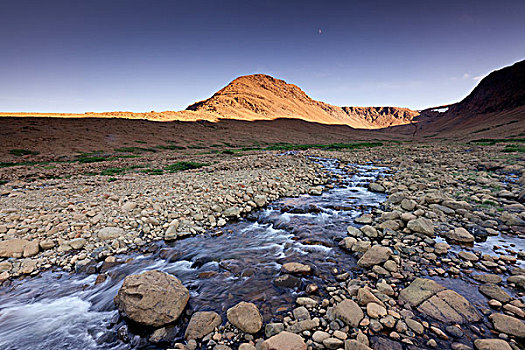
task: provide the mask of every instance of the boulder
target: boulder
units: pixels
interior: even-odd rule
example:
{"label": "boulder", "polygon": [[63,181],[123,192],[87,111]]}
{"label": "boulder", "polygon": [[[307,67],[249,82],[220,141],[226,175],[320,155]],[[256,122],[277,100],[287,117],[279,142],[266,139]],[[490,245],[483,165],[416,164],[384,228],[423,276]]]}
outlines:
{"label": "boulder", "polygon": [[493,324],[495,329],[500,332],[504,333],[518,337],[523,338],[525,337],[525,323],[522,321],[514,317],[499,313],[492,313],[489,317]]}
{"label": "boulder", "polygon": [[363,318],[364,316],[363,312],[357,303],[350,299],[346,299],[334,306],[334,316],[344,322],[351,327],[357,327]]}
{"label": "boulder", "polygon": [[189,292],[176,277],[160,271],[152,270],[140,274],[127,276],[124,280],[123,284],[114,300],[119,312],[125,317],[139,324],[158,328],[177,320],[186,306],[189,299]]}
{"label": "boulder", "polygon": [[501,339],[478,339],[474,340],[474,345],[477,350],[512,350],[512,348],[505,340]]}
{"label": "boulder", "polygon": [[241,213],[241,209],[237,207],[231,207],[225,210],[224,209],[223,215],[227,217],[236,217],[240,215]]}
{"label": "boulder", "polygon": [[438,293],[422,303],[418,308],[419,311],[439,321],[446,323],[455,323],[460,324],[481,321],[481,317],[477,310],[462,296],[456,292],[451,290],[445,290]]}
{"label": "boulder", "polygon": [[365,344],[362,343],[354,339],[350,339],[352,340],[346,340],[344,349],[347,350],[373,350]]}
{"label": "boulder", "polygon": [[477,310],[462,296],[455,291],[449,290],[432,280],[420,278],[416,278],[409,286],[400,292],[399,299],[406,301],[413,306],[417,306],[419,311],[439,321],[446,323],[457,323],[459,324],[479,321],[481,317]]}
{"label": "boulder", "polygon": [[414,232],[420,233],[426,235],[430,237],[434,236],[434,227],[432,223],[429,219],[423,218],[419,218],[411,220],[407,224],[407,228]]}
{"label": "boulder", "polygon": [[483,285],[479,286],[479,291],[490,299],[494,299],[497,300],[502,303],[506,303],[510,301],[511,300],[511,296],[498,286],[492,283],[488,283]]}
{"label": "boulder", "polygon": [[382,185],[378,183],[370,183],[369,186],[369,190],[373,192],[377,192],[382,193],[386,191],[385,187]]}
{"label": "boulder", "polygon": [[391,248],[375,245],[368,249],[365,253],[358,261],[358,265],[361,267],[370,267],[376,265],[381,264],[387,261],[392,254]]}
{"label": "boulder", "polygon": [[214,331],[215,328],[219,326],[222,322],[220,315],[215,312],[207,311],[197,312],[193,314],[191,318],[185,333],[185,339],[200,339],[210,333]]}
{"label": "boulder", "polygon": [[112,227],[106,227],[99,230],[98,234],[98,238],[102,240],[110,240],[125,236],[125,232],[122,228]]}
{"label": "boulder", "polygon": [[14,257],[12,258],[30,257],[38,254],[40,246],[38,240],[33,241],[29,241],[24,239],[11,239],[4,241],[0,241],[0,257],[9,258]]}
{"label": "boulder", "polygon": [[462,228],[456,228],[453,230],[449,231],[446,235],[448,238],[457,242],[464,243],[469,243],[474,242],[474,236],[467,231],[466,229]]}
{"label": "boulder", "polygon": [[416,278],[408,287],[402,290],[399,295],[399,299],[406,301],[413,306],[419,306],[422,302],[438,292],[445,290],[446,288],[434,281],[429,279],[420,278]]}
{"label": "boulder", "polygon": [[242,331],[249,334],[257,333],[262,327],[263,321],[258,309],[253,303],[241,302],[227,310],[227,318],[230,323]]}
{"label": "boulder", "polygon": [[311,273],[311,267],[308,265],[303,264],[296,262],[289,262],[291,263],[286,263],[282,265],[281,270],[282,273],[295,274],[301,274],[305,275]]}
{"label": "boulder", "polygon": [[264,341],[261,345],[260,350],[306,350],[307,348],[305,343],[302,337],[296,334],[284,331]]}

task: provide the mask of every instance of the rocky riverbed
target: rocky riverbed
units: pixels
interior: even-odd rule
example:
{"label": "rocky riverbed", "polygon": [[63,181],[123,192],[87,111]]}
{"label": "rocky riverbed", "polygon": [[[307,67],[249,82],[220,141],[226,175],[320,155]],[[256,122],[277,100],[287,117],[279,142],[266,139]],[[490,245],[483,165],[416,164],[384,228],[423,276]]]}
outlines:
{"label": "rocky riverbed", "polygon": [[[409,144],[346,152],[311,151],[286,155],[254,154],[195,170],[160,176],[122,176],[113,182],[83,177],[66,180],[3,186],[0,221],[0,265],[4,291],[11,286],[16,290],[17,278],[54,268],[85,273],[101,261],[107,264],[121,263],[119,255],[139,250],[146,254],[154,242],[179,240],[209,231],[219,232],[228,221],[244,216],[278,198],[308,193],[316,196],[341,185],[344,177],[357,171],[354,164],[373,164],[391,169],[367,185],[370,191],[386,195],[386,201],[352,219],[335,243],[356,262],[343,269],[334,263],[330,278],[316,278],[315,283],[300,284],[291,305],[280,314],[269,314],[247,296],[222,312],[212,305],[206,310],[187,312],[186,305],[192,298],[186,287],[171,274],[156,270],[128,276],[115,297],[116,306],[131,328],[147,328],[149,342],[162,348],[259,349],[416,349],[420,348],[455,349],[519,349],[524,347],[525,229],[524,157],[503,154],[498,147],[454,145],[441,146]],[[306,256],[280,265],[281,280],[307,279],[321,271]],[[338,159],[337,171],[326,175],[321,165],[306,156]],[[186,318],[183,342],[175,339],[172,324]],[[118,337],[124,342],[129,339],[128,328],[120,327]],[[355,203],[349,208],[336,208],[341,211],[358,209]]]}

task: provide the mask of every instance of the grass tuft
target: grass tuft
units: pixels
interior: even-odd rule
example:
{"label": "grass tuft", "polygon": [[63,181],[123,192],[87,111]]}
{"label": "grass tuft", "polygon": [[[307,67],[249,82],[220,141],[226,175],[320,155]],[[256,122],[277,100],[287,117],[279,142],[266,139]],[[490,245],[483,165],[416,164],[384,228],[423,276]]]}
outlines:
{"label": "grass tuft", "polygon": [[13,149],[9,150],[9,153],[16,156],[34,155],[38,155],[39,153],[38,151],[34,151],[23,149]]}

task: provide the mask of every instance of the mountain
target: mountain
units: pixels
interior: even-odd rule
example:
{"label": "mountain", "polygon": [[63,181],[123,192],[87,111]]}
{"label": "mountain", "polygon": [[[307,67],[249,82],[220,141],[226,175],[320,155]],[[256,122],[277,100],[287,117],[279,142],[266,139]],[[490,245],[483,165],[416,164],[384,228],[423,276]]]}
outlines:
{"label": "mountain", "polygon": [[482,80],[468,96],[461,101],[450,106],[447,115],[460,115],[464,117],[481,114],[499,112],[519,107],[525,105],[525,59],[512,65],[492,72]]}
{"label": "mountain", "polygon": [[226,119],[255,120],[271,120],[279,118],[293,118],[326,124],[342,124],[357,128],[371,129],[410,123],[419,113],[405,108],[387,107],[339,107],[315,100],[311,98],[297,86],[264,74],[257,74],[239,77],[208,99],[190,105],[187,109],[191,111],[211,113]]}
{"label": "mountain", "polygon": [[[489,73],[474,89],[470,94],[461,101],[450,105],[431,108],[420,111],[421,115],[414,119],[414,123],[417,124],[417,134],[421,136],[428,135],[435,135],[435,137],[449,137],[467,139],[521,137],[525,131],[525,60]],[[409,128],[396,128],[396,132],[409,131]]]}

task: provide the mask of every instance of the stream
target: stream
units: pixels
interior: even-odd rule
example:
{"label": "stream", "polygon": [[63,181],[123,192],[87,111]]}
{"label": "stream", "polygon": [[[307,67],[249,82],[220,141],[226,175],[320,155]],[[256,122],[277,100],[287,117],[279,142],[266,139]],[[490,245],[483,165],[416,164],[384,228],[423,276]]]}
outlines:
{"label": "stream", "polygon": [[[336,159],[316,159],[332,174],[334,187],[319,196],[304,195],[294,198],[283,198],[235,223],[229,224],[221,229],[222,233],[212,232],[169,243],[161,243],[154,253],[119,256],[126,263],[103,265],[101,270],[107,277],[101,284],[97,279],[98,274],[77,273],[73,274],[60,271],[47,271],[36,277],[14,281],[11,285],[0,289],[0,348],[5,350],[26,349],[106,349],[157,348],[147,342],[147,334],[140,334],[141,330],[133,330],[125,337],[117,337],[118,329],[125,325],[114,306],[113,299],[126,276],[154,269],[173,274],[190,290],[190,299],[187,309],[194,311],[211,310],[218,312],[225,318],[225,310],[241,301],[250,301],[257,304],[265,320],[275,319],[289,310],[298,294],[308,284],[335,280],[334,267],[339,273],[349,271],[356,266],[356,259],[338,246],[338,242],[346,236],[346,228],[358,216],[376,206],[386,199],[385,195],[368,191],[366,185],[384,172],[385,168],[355,165],[355,174],[348,173],[348,169],[341,169]],[[315,271],[311,275],[281,285],[276,279],[280,274],[281,265],[287,262],[299,262],[311,265]],[[172,330],[178,339],[182,339],[185,324],[178,322]]]}

